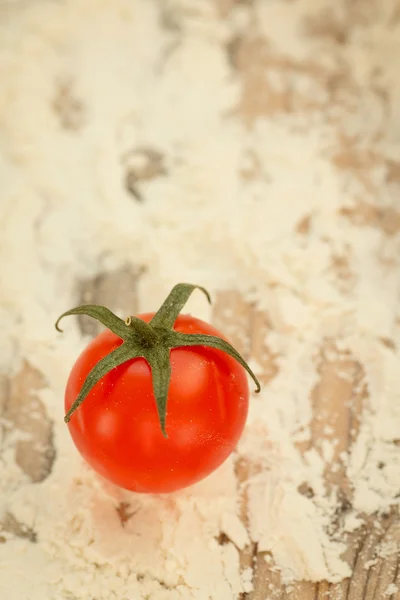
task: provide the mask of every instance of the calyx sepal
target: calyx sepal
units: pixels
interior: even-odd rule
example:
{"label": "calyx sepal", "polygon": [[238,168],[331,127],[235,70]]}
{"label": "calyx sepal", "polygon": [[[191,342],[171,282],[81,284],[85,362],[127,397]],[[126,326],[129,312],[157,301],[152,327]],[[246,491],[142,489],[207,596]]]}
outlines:
{"label": "calyx sepal", "polygon": [[175,285],[149,324],[134,316],[129,316],[125,321],[121,319],[104,306],[94,305],[82,305],[64,312],[57,320],[55,326],[58,331],[62,331],[59,326],[60,320],[66,316],[84,314],[97,320],[123,340],[123,343],[103,358],[91,369],[84,382],[79,394],[64,418],[65,423],[69,422],[73,414],[83,402],[96,384],[113,369],[132,359],[143,357],[151,368],[153,388],[162,433],[166,438],[167,399],[171,373],[170,350],[174,348],[204,346],[220,350],[228,354],[241,364],[256,384],[256,392],[260,391],[259,381],[251,369],[239,353],[227,342],[220,337],[203,334],[187,334],[175,331],[173,327],[178,316],[192,293],[196,289],[200,289],[211,303],[210,294],[202,287],[184,283]]}

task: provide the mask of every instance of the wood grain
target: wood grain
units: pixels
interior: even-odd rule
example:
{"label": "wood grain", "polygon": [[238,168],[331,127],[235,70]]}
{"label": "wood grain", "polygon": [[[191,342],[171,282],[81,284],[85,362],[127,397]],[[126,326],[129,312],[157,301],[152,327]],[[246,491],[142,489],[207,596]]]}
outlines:
{"label": "wood grain", "polygon": [[[105,306],[114,312],[120,313],[124,317],[136,314],[138,309],[137,300],[137,287],[139,279],[144,271],[144,267],[134,267],[126,265],[121,268],[111,271],[107,271],[92,278],[81,280],[78,284],[77,288],[78,304],[99,304]],[[82,333],[93,337],[99,333],[104,327],[100,323],[84,315],[78,317],[80,329]]]}
{"label": "wood grain", "polygon": [[[12,431],[17,434],[17,439],[15,443],[15,462],[34,484],[43,481],[50,473],[55,457],[52,435],[52,423],[48,417],[44,406],[37,395],[37,391],[45,385],[43,375],[25,360],[21,369],[14,377],[3,377],[0,386],[0,404],[1,416],[4,423],[2,434],[2,444],[6,444],[8,435]],[[18,433],[23,435],[18,439]]]}
{"label": "wood grain", "polygon": [[[246,359],[255,358],[262,369],[261,381],[265,386],[275,377],[278,372],[276,357],[268,348],[266,341],[271,324],[266,314],[259,311],[252,304],[245,301],[237,291],[219,293],[215,306],[213,319],[216,326],[225,333],[232,343]],[[259,552],[256,543],[252,543],[240,552],[240,565],[242,570],[249,568],[254,569],[253,586],[253,591],[242,594],[241,600],[262,600],[267,597],[273,600],[276,596],[277,590],[282,589],[279,574],[272,561],[267,562],[267,553]],[[240,517],[247,529],[249,528],[248,509],[248,500],[246,482],[251,475],[256,471],[257,466],[243,460],[238,460],[236,464],[236,473],[241,491]]]}
{"label": "wood grain", "polygon": [[[253,567],[253,591],[242,594],[241,600],[377,600],[381,599],[400,600],[400,593],[384,595],[390,584],[400,584],[400,566],[399,555],[395,552],[384,558],[377,556],[377,549],[382,543],[399,544],[400,519],[398,511],[394,509],[389,514],[375,515],[364,519],[363,526],[345,537],[346,550],[343,557],[353,569],[353,576],[338,584],[302,582],[285,588],[271,556],[257,550],[257,545],[253,543],[240,552],[241,569]],[[362,365],[346,351],[339,351],[333,339],[321,340],[320,354],[316,357],[319,379],[311,394],[313,413],[311,425],[311,439],[298,445],[299,451],[304,452],[313,447],[322,453],[324,444],[329,444],[332,449],[331,458],[327,463],[325,473],[326,489],[337,492],[337,528],[352,508],[352,489],[346,477],[345,463],[340,458],[348,452],[358,435],[362,413],[368,400]],[[223,330],[246,358],[250,356],[262,366],[264,386],[278,373],[276,357],[268,348],[266,341],[271,325],[267,315],[259,313],[252,304],[245,302],[237,291],[219,293],[215,307],[214,322],[219,329]],[[247,497],[245,483],[256,467],[241,460],[236,463],[236,471],[241,491],[241,519],[248,528]],[[303,493],[312,495],[313,491],[305,483]]]}
{"label": "wood grain", "polygon": [[[398,512],[394,510],[389,513],[365,518],[362,527],[345,537],[346,550],[344,557],[353,570],[352,577],[338,584],[301,582],[286,588],[270,554],[258,551],[257,544],[252,542],[240,552],[240,568],[253,570],[252,590],[242,594],[240,600],[377,600],[381,599],[400,600],[400,592],[385,596],[390,584],[396,584],[400,588],[400,566],[398,553],[389,552],[386,558],[376,553],[378,546],[400,544],[400,520]],[[337,490],[337,521],[338,527],[351,509],[352,493],[341,458],[346,453],[357,438],[362,413],[368,400],[363,368],[348,352],[339,351],[334,339],[324,339],[316,359],[319,378],[310,396],[313,409],[310,440],[298,444],[299,452],[305,452],[312,447],[323,453],[323,443],[332,444],[332,456],[326,467],[325,475],[327,488]],[[13,378],[1,377],[0,382],[0,413],[9,429],[3,427],[2,438],[3,443],[11,429],[29,433],[29,439],[16,440],[16,463],[34,483],[43,480],[50,472],[55,456],[52,440],[51,422],[37,396],[37,390],[44,385],[43,377],[26,361],[19,374]],[[237,291],[225,291],[218,294],[214,305],[213,320],[215,326],[222,330],[245,357],[255,359],[261,371],[262,385],[268,385],[279,372],[277,356],[268,348],[268,334],[272,328],[268,315],[259,311],[253,304],[245,301]],[[80,301],[102,303],[131,315],[137,308],[137,286],[142,270],[127,266],[116,272],[104,273],[97,278],[79,283]],[[241,500],[240,515],[243,523],[248,528],[248,502],[246,481],[260,467],[242,459],[238,459],[235,466]],[[29,525],[19,522],[11,512],[7,512],[0,524],[0,543],[5,543],[9,536],[18,536],[35,543],[37,534]],[[82,333],[93,336],[99,328],[82,319],[81,324]],[[129,518],[131,507],[124,503],[120,516],[122,524]],[[300,492],[312,497],[313,491],[305,481]],[[230,543],[221,533],[220,543]]]}
{"label": "wood grain", "polygon": [[[2,450],[11,445],[15,454],[15,462],[32,483],[40,483],[50,474],[56,455],[53,439],[52,423],[48,416],[45,408],[37,394],[38,390],[44,387],[45,382],[42,374],[27,361],[24,361],[20,370],[15,376],[0,375],[0,449]],[[19,521],[10,509],[0,518],[0,543],[5,543],[9,537],[17,537],[26,539],[33,543],[36,543],[36,533],[32,527]]]}

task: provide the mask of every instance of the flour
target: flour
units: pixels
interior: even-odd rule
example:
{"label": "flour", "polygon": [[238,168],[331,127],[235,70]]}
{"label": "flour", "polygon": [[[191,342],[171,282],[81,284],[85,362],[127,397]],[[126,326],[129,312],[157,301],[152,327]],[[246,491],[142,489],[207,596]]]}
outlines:
{"label": "flour", "polygon": [[[352,573],[344,558],[344,532],[356,531],[363,523],[362,515],[388,510],[399,502],[399,456],[400,236],[395,227],[399,192],[400,137],[398,68],[399,28],[391,1],[369,3],[375,10],[362,16],[339,1],[330,23],[341,22],[347,43],[337,44],[331,30],[314,36],[305,33],[332,3],[307,0],[232,5],[225,19],[219,17],[218,1],[66,0],[62,3],[42,1],[0,3],[0,123],[1,235],[0,360],[2,374],[17,374],[25,359],[43,374],[47,385],[36,392],[52,421],[56,458],[50,475],[35,485],[16,463],[14,445],[22,433],[3,435],[0,468],[0,524],[7,513],[37,533],[33,544],[25,528],[16,536],[0,529],[0,595],[18,600],[231,600],[253,589],[253,567],[240,565],[241,551],[254,542],[288,582],[302,580],[338,582]],[[56,317],[76,302],[76,281],[128,264],[147,266],[139,287],[140,310],[155,310],[176,281],[197,281],[213,292],[234,289],[268,315],[270,326],[265,343],[275,361],[274,375],[258,397],[252,398],[248,426],[236,454],[206,480],[188,490],[165,497],[133,495],[101,481],[80,461],[62,421],[62,399],[69,368],[86,342],[73,319],[60,337],[51,328]],[[318,388],[321,414],[332,409],[329,392],[333,385],[348,406],[362,405],[362,418],[353,422],[349,449],[338,444],[343,425],[335,415],[320,430],[312,414]],[[338,520],[340,476],[347,481],[352,508],[342,521]],[[209,321],[212,311],[200,296],[191,297],[188,310]],[[253,466],[245,482],[239,482],[234,463],[239,459]],[[248,356],[259,372],[266,368],[261,356]],[[239,513],[244,493],[248,504],[245,517]],[[321,351],[328,367],[319,366]],[[385,594],[397,593],[394,584]]]}

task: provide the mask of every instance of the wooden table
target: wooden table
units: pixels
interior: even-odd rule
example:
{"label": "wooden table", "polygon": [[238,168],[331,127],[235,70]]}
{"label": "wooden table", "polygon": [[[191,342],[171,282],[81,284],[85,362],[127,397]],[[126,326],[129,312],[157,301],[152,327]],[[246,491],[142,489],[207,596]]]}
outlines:
{"label": "wooden table", "polygon": [[[387,169],[388,184],[400,184],[400,162],[388,160],[372,145],[386,134],[380,131],[370,134],[371,145],[358,143],[356,137],[347,135],[348,118],[354,107],[363,100],[374,101],[372,113],[381,111],[383,127],[389,128],[385,119],[390,112],[387,90],[382,87],[378,71],[371,74],[370,90],[357,80],[346,61],[346,43],[365,23],[374,22],[379,11],[379,2],[343,1],[347,19],[332,18],[328,4],[314,11],[310,5],[301,24],[309,37],[318,40],[331,59],[326,65],[321,64],[309,48],[309,56],[301,59],[274,50],[266,36],[258,33],[256,12],[251,16],[249,30],[240,38],[233,36],[226,43],[227,58],[232,68],[232,77],[240,86],[237,108],[227,116],[240,119],[249,130],[260,118],[273,120],[284,115],[326,116],[326,120],[337,127],[337,136],[330,158],[337,169],[348,174],[360,185],[360,201],[354,207],[342,209],[342,217],[356,220],[361,227],[375,227],[389,237],[400,229],[400,213],[391,207],[384,208],[364,199],[364,194],[378,193],[368,176],[369,170],[376,166]],[[400,556],[393,554],[387,558],[375,557],[375,547],[385,539],[400,543],[400,518],[398,511],[365,517],[363,526],[347,536],[345,558],[353,570],[352,577],[337,584],[300,582],[288,589],[281,582],[272,560],[267,561],[254,542],[239,553],[242,568],[254,567],[253,591],[243,595],[242,600],[400,600]],[[311,441],[297,445],[300,452],[306,452],[315,441],[336,439],[335,456],[347,452],[357,437],[366,394],[363,384],[363,367],[350,355],[337,349],[334,339],[326,339],[318,358],[319,379],[312,393]],[[47,477],[56,458],[52,435],[52,424],[36,392],[46,385],[43,376],[26,360],[16,377],[0,376],[0,416],[9,427],[31,434],[29,439],[15,441],[16,462],[33,483],[39,483]],[[213,323],[227,335],[244,356],[254,357],[262,367],[261,381],[266,387],[278,372],[277,359],[265,343],[265,335],[273,325],[266,316],[234,290],[219,293],[214,302]],[[77,301],[99,303],[131,313],[138,309],[136,289],[142,272],[128,265],[118,271],[77,283]],[[342,522],[352,505],[352,491],[343,468],[336,470],[327,466],[325,474],[327,488],[335,485],[339,490],[336,512],[338,525]],[[54,108],[62,127],[71,131],[78,128],[80,106],[62,90]],[[140,183],[164,172],[158,156],[149,157],[150,168],[127,174],[126,187],[136,201],[141,202]],[[10,510],[0,524],[0,543],[5,541],[4,532],[34,542],[37,535],[33,528],[18,521]],[[243,180],[252,181],[264,176],[262,158],[251,150],[247,167],[241,173]],[[229,18],[236,4],[251,11],[254,3],[248,0],[215,0],[221,19]],[[237,480],[245,484],[254,465],[243,461],[236,461]],[[291,83],[298,76],[325,93],[314,96],[301,84],[297,90]],[[82,317],[79,324],[83,333],[93,335],[99,330],[98,325]],[[345,257],[337,257],[336,269],[344,283],[349,275]],[[246,487],[242,485],[241,518],[247,528],[248,522]],[[179,21],[172,20],[176,15],[164,14],[165,25],[179,37]],[[311,215],[298,224],[297,234],[307,236],[310,229]],[[400,12],[393,4],[393,22],[388,28],[397,26]],[[391,583],[397,584],[399,591],[388,597],[385,593]],[[313,491],[305,486],[300,492],[310,496]],[[231,309],[233,318],[226,319],[226,307]],[[341,113],[342,105],[349,108],[349,113]],[[288,16],[296,2],[289,2]],[[279,73],[279,86],[273,83]],[[8,436],[0,427],[0,436]],[[271,78],[265,77],[267,71],[273,74]]]}
{"label": "wooden table", "polygon": [[[392,582],[400,583],[399,556],[393,555],[386,559],[372,560],[377,544],[387,539],[400,543],[400,519],[397,511],[388,514],[366,518],[363,526],[347,536],[345,557],[353,571],[352,577],[338,584],[301,582],[287,589],[280,581],[279,573],[254,543],[241,551],[240,558],[242,568],[254,566],[254,591],[243,595],[242,600],[375,600],[389,598],[383,594]],[[34,393],[44,385],[43,376],[25,361],[21,372],[14,378],[3,377],[0,381],[0,415],[19,429],[32,434],[31,440],[16,442],[16,461],[33,482],[41,482],[49,474],[55,455],[52,443],[52,425],[43,406]],[[319,361],[319,379],[312,396],[313,410],[312,433],[314,441],[326,435],[325,423],[336,424],[333,430],[329,429],[329,436],[339,440],[336,450],[337,454],[347,450],[356,436],[365,392],[359,384],[363,368],[345,353],[332,360],[330,352],[322,352]],[[231,337],[232,341],[244,354],[254,356],[263,368],[261,379],[265,386],[277,373],[275,358],[265,345],[265,333],[271,325],[266,316],[244,300],[236,291],[219,293],[214,306],[213,322]],[[140,272],[128,268],[112,273],[107,273],[78,285],[82,302],[95,302],[126,310],[127,315],[138,305],[135,291]],[[340,490],[336,519],[342,520],[351,506],[352,494],[344,472],[326,469],[326,483],[338,485]],[[34,542],[36,537],[35,530],[17,521],[11,511],[2,519],[1,530]],[[99,329],[98,324],[82,316],[80,322],[81,332],[94,335]],[[238,481],[245,482],[252,468],[251,464],[238,461],[236,467]],[[248,525],[246,491],[242,491],[241,516],[244,525]],[[334,339],[326,342],[326,350],[334,348]],[[233,312],[234,318],[226,319],[227,307]],[[389,600],[400,600],[400,592],[391,596]],[[306,488],[301,492],[307,495],[313,492]],[[304,444],[299,450],[306,450],[310,444]],[[41,419],[29,416],[36,413]],[[238,336],[239,330],[247,333]],[[236,326],[232,330],[232,320]],[[349,436],[350,422],[352,431]]]}

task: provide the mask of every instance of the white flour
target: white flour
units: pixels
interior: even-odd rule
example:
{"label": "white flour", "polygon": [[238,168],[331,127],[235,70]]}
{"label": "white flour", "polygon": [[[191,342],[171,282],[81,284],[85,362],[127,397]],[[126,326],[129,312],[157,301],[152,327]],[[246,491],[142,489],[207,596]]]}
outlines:
{"label": "white flour", "polygon": [[[400,18],[394,0],[370,2],[352,10],[344,0],[329,14],[331,2],[308,0],[244,3],[183,0],[85,0],[0,2],[0,228],[0,293],[1,371],[17,373],[24,357],[43,374],[48,386],[38,392],[54,425],[55,463],[49,478],[33,485],[16,464],[11,437],[3,445],[0,466],[0,519],[9,512],[37,533],[37,543],[5,533],[0,548],[0,596],[17,600],[230,600],[251,589],[251,569],[240,570],[239,553],[252,539],[261,551],[270,551],[285,580],[339,581],[350,574],[340,533],[332,531],[338,505],[335,486],[329,491],[323,480],[324,469],[344,469],[352,494],[353,511],[341,527],[350,531],[360,526],[359,512],[386,511],[399,500],[400,359],[400,223],[400,88],[399,84]],[[279,373],[252,402],[249,423],[238,454],[259,468],[248,483],[249,533],[239,519],[239,488],[232,459],[207,480],[189,490],[166,497],[135,496],[99,481],[79,460],[62,419],[62,394],[70,366],[85,343],[72,319],[59,337],[51,325],[61,312],[75,303],[75,280],[129,263],[148,267],[139,284],[140,309],[154,310],[177,281],[197,282],[215,291],[235,288],[269,314],[273,329],[267,339],[269,349],[278,355]],[[317,358],[326,338],[334,338],[341,357],[339,379],[346,382],[355,364],[363,366],[367,388],[362,421],[350,453],[338,453],[336,440],[328,428],[321,439],[313,437],[311,395],[320,377]],[[159,156],[156,176],[145,176],[128,191],[125,184],[128,168],[147,170],[149,154]],[[194,296],[187,308],[202,318],[211,316],[202,298]],[[122,527],[116,508],[125,503],[134,514]],[[312,498],[297,491],[304,482],[312,489]],[[224,545],[217,542],[221,531],[232,541]],[[342,356],[351,356],[350,368]]]}

